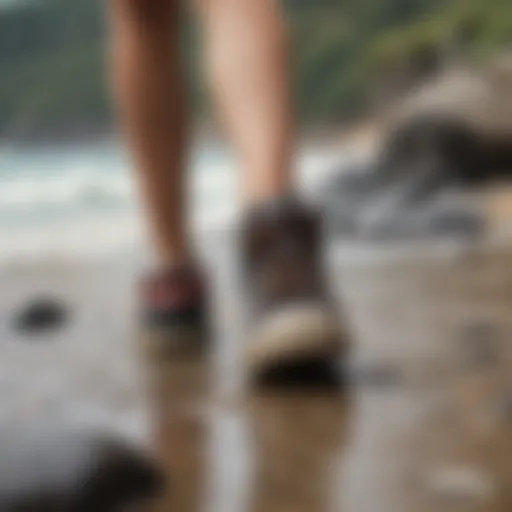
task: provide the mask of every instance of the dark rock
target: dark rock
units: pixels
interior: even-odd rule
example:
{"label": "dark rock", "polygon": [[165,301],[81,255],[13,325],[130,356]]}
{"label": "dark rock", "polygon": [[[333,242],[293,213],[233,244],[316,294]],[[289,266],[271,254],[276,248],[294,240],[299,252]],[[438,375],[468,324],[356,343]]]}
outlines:
{"label": "dark rock", "polygon": [[492,62],[484,69],[461,68],[450,71],[401,99],[400,103],[390,117],[384,141],[374,162],[369,162],[365,168],[340,173],[325,186],[322,200],[325,204],[330,234],[335,235],[380,240],[385,239],[439,236],[472,236],[482,233],[485,222],[476,212],[437,204],[438,197],[449,190],[463,192],[474,187],[512,179],[512,105],[510,93],[512,81],[512,53],[505,58]]}
{"label": "dark rock", "polygon": [[395,179],[400,176],[415,174],[430,164],[432,176],[435,180],[447,183],[473,183],[481,180],[482,166],[482,152],[480,139],[473,129],[460,120],[451,118],[442,114],[420,114],[412,116],[394,129],[383,146],[380,157],[380,165],[384,173]]}
{"label": "dark rock", "polygon": [[426,155],[437,154],[447,166],[450,176],[463,185],[479,184],[511,177],[512,161],[512,134],[510,86],[512,82],[512,54],[508,52],[480,67],[456,66],[451,68],[437,78],[403,97],[391,117],[388,129],[393,131],[394,135],[385,145],[384,155],[389,155],[389,160],[396,163],[404,160],[419,162]]}
{"label": "dark rock", "polygon": [[55,429],[32,427],[0,430],[0,511],[5,512],[17,511],[32,512],[113,512],[147,499],[157,493],[162,484],[162,477],[150,458],[120,440],[109,435],[72,428],[59,428]]}
{"label": "dark rock", "polygon": [[[326,212],[328,232],[334,236],[340,236],[376,240],[411,239],[438,236],[447,237],[474,236],[482,231],[484,223],[475,208],[469,208],[465,202],[466,198],[461,189],[454,165],[464,165],[456,154],[464,144],[460,141],[438,141],[443,138],[442,132],[436,136],[430,132],[435,130],[436,125],[434,121],[424,125],[424,135],[420,127],[413,125],[402,130],[406,133],[397,133],[385,149],[378,162],[332,177],[323,187],[322,202]],[[456,139],[456,135],[445,135]]]}
{"label": "dark rock", "polygon": [[362,210],[359,221],[358,234],[361,238],[376,240],[415,239],[417,238],[475,236],[483,230],[484,222],[479,213],[467,200],[461,192],[449,188],[439,175],[435,175],[427,170],[424,174],[417,173],[410,176],[402,177],[400,181],[389,187],[373,200],[367,208]]}
{"label": "dark rock", "polygon": [[39,298],[32,301],[25,305],[15,319],[14,324],[16,330],[29,333],[34,333],[59,328],[65,323],[68,317],[68,312],[65,306],[60,302],[51,298]]}

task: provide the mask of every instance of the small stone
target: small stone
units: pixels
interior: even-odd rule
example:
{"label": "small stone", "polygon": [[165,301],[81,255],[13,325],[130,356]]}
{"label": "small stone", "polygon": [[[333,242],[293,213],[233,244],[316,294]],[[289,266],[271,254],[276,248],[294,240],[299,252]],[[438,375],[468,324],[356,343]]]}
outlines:
{"label": "small stone", "polygon": [[0,510],[18,510],[56,512],[69,511],[80,512],[93,511],[104,512],[122,509],[153,497],[161,487],[162,477],[150,458],[125,442],[110,434],[73,427],[34,426],[28,427],[4,428],[0,435]]}
{"label": "small stone", "polygon": [[27,305],[26,304],[16,318],[14,323],[16,330],[23,332],[34,333],[59,328],[66,322],[68,315],[66,308],[61,302],[51,298],[41,298],[30,301]]}
{"label": "small stone", "polygon": [[462,501],[476,503],[488,502],[492,500],[496,493],[496,488],[495,483],[489,474],[480,469],[467,466],[447,466],[434,471],[427,479],[427,487],[430,493],[443,500],[456,501]]}

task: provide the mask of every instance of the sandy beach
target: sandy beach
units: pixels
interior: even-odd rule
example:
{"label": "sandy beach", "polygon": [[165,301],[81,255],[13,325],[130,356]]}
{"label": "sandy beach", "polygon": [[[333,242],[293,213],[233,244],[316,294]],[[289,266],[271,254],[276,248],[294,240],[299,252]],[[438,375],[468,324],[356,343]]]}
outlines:
{"label": "sandy beach", "polygon": [[[187,493],[178,491],[168,500],[181,500],[183,510],[239,511],[244,510],[274,510],[275,499],[264,483],[270,475],[255,477],[252,471],[267,459],[268,468],[291,464],[287,484],[300,489],[301,476],[294,471],[293,453],[277,450],[288,436],[314,463],[305,473],[321,486],[302,500],[304,511],[333,510],[360,512],[375,510],[377,495],[380,511],[436,510],[445,499],[451,511],[453,495],[476,506],[467,510],[506,512],[512,472],[505,458],[511,419],[499,407],[500,400],[510,400],[510,310],[512,299],[512,276],[509,247],[474,246],[437,247],[398,253],[371,247],[347,250],[331,248],[331,275],[355,339],[351,399],[327,396],[293,398],[238,394],[243,377],[236,359],[243,340],[239,297],[236,293],[234,239],[228,232],[199,237],[198,246],[207,259],[215,290],[216,334],[212,360],[214,392],[200,399],[202,413],[194,419],[203,427],[186,437],[169,431],[164,446],[172,460],[175,445],[183,443],[193,466]],[[52,261],[4,266],[1,271],[2,293],[0,302],[2,422],[27,422],[46,417],[103,426],[144,445],[150,441],[149,417],[135,347],[134,283],[144,257],[130,253],[91,262]],[[36,296],[58,296],[72,313],[65,328],[47,336],[22,336],[12,330],[12,319],[19,305]],[[497,356],[487,361],[478,352],[485,346]],[[297,493],[284,494],[279,500],[296,504]],[[297,430],[293,417],[311,418]]]}
{"label": "sandy beach", "polygon": [[[512,280],[508,195],[499,193],[488,208],[496,235],[470,242],[450,241],[407,244],[346,244],[331,239],[328,254],[330,282],[342,306],[340,310],[352,334],[354,348],[347,374],[349,394],[304,394],[294,395],[244,393],[244,371],[238,360],[244,339],[243,300],[238,291],[236,245],[231,222],[237,215],[233,202],[215,229],[198,221],[193,232],[212,283],[215,326],[211,355],[201,368],[178,367],[159,413],[173,417],[172,425],[156,419],[144,387],[144,374],[136,348],[136,281],[150,260],[136,210],[114,210],[96,225],[94,211],[85,223],[72,217],[64,231],[61,223],[33,225],[17,230],[15,224],[3,222],[0,232],[11,244],[0,265],[0,422],[4,426],[44,420],[101,426],[155,451],[167,467],[172,486],[161,510],[229,512],[294,510],[300,512],[412,512],[457,511],[508,512],[512,506],[512,458],[509,450],[512,354],[508,340],[511,334]],[[17,313],[31,300],[50,297],[59,301],[70,314],[62,328],[43,334],[22,334],[13,327]],[[226,194],[225,177],[219,176],[195,189],[207,193],[214,182]],[[300,176],[305,190],[319,177],[312,166]],[[221,196],[196,216],[216,217],[216,205],[225,203]],[[183,402],[191,413],[180,415]]]}

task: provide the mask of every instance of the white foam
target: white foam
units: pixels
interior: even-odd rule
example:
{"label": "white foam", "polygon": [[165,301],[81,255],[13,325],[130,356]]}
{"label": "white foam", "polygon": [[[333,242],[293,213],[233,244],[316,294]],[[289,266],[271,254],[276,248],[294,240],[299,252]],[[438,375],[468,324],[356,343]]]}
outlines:
{"label": "white foam", "polygon": [[[37,258],[41,255],[73,254],[82,256],[104,254],[144,243],[145,236],[132,180],[125,159],[119,157],[120,151],[115,148],[104,153],[79,151],[31,152],[0,151],[0,260],[21,257]],[[214,154],[203,148],[194,155],[194,167],[190,172],[190,217],[193,230],[208,230],[221,227],[234,221],[239,211],[237,195],[240,172],[226,154],[217,149]],[[343,157],[339,150],[332,151],[305,149],[298,156],[298,180],[302,188],[309,189]]]}

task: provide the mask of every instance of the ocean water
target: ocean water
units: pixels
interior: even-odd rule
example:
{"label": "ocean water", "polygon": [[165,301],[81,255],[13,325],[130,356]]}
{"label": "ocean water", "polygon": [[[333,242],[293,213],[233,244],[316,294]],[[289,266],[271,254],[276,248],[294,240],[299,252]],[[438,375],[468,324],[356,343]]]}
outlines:
{"label": "ocean water", "polygon": [[[144,243],[145,233],[142,213],[131,175],[129,157],[119,144],[110,143],[71,147],[0,147],[0,261],[16,258],[38,258],[49,255],[72,254],[85,257],[138,247]],[[237,166],[227,149],[219,144],[204,142],[193,147],[188,168],[191,228],[195,230],[213,229],[230,222],[235,218],[239,206],[237,200]],[[302,148],[297,157],[297,177],[304,189],[310,190],[319,179],[336,166],[336,162],[347,157],[340,149]]]}

